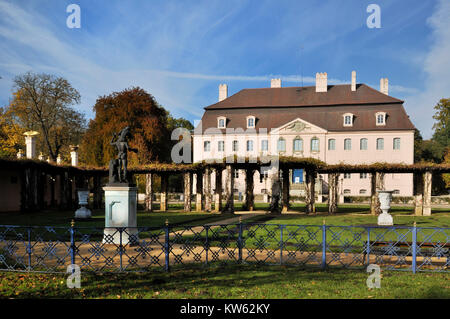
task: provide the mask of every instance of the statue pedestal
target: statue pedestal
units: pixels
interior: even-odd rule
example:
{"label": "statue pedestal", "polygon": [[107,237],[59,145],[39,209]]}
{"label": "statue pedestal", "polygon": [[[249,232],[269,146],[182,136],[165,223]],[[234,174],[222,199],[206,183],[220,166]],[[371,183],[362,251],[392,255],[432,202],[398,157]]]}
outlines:
{"label": "statue pedestal", "polygon": [[[123,245],[132,244],[138,244],[137,228],[137,187],[124,183],[122,184],[118,183],[113,185],[106,185],[103,189],[105,192],[105,225],[103,243],[118,244],[122,243]],[[121,234],[117,227],[118,227],[124,228]]]}

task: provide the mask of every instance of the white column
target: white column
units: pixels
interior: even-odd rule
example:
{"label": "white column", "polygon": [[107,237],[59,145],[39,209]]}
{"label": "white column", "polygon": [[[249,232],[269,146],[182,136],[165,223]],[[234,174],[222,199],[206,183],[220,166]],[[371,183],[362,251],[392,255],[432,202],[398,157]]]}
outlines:
{"label": "white column", "polygon": [[71,159],[71,165],[74,166],[78,166],[78,154],[77,149],[78,151],[78,146],[72,146],[71,144],[70,148],[71,152],[70,151]]}
{"label": "white column", "polygon": [[31,159],[35,157],[36,149],[36,138],[35,138],[39,133],[35,131],[29,131],[24,133],[25,137],[26,149],[26,157]]}

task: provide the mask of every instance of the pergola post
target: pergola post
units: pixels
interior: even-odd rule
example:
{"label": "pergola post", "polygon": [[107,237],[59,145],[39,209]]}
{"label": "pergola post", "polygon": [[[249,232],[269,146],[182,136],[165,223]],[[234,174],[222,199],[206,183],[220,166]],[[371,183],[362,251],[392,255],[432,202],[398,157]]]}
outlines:
{"label": "pergola post", "polygon": [[338,207],[337,203],[338,199],[338,190],[339,174],[337,173],[330,173],[332,174],[328,174],[328,188],[329,192],[328,197],[328,212],[329,214],[333,214],[337,213],[337,209]]}
{"label": "pergola post", "polygon": [[222,169],[216,167],[215,172],[215,186],[214,211],[216,212],[220,212],[222,208]]}
{"label": "pergola post", "polygon": [[306,212],[307,214],[311,213],[315,213],[315,186],[316,172],[308,169],[307,171],[306,169]]}
{"label": "pergola post", "polygon": [[161,185],[160,204],[160,210],[163,211],[167,211],[168,209],[168,175],[164,173],[163,173],[160,175],[161,179]]}
{"label": "pergola post", "polygon": [[60,184],[59,191],[59,197],[60,201],[59,203],[60,209],[67,209],[66,194],[66,177],[64,172],[63,172],[59,174],[59,186]]}
{"label": "pergola post", "polygon": [[385,173],[376,172],[371,174],[371,204],[370,211],[372,215],[377,215],[381,213],[380,204],[377,192],[377,190],[384,190],[384,179]]}
{"label": "pergola post", "polygon": [[226,204],[222,211],[224,213],[234,213],[234,167],[231,165],[227,165],[226,168],[226,187],[225,192],[226,200]]}
{"label": "pergola post", "polygon": [[252,211],[254,210],[254,169],[252,168],[248,168],[246,169],[245,170],[245,210]]}
{"label": "pergola post", "polygon": [[426,171],[423,176],[423,215],[426,216],[431,216],[431,204],[432,184],[432,172],[430,171]]}
{"label": "pergola post", "polygon": [[205,205],[205,211],[209,212],[212,210],[211,195],[211,169],[210,167],[206,167],[205,170],[205,185],[204,189]]}
{"label": "pergola post", "polygon": [[289,181],[290,175],[290,170],[287,168],[283,168],[282,171],[282,213],[286,213],[288,211],[289,207],[290,193],[289,195],[290,189],[290,179]]}
{"label": "pergola post", "polygon": [[416,216],[422,216],[423,214],[423,206],[424,180],[424,174],[422,173],[414,173],[413,177],[414,201],[414,212]]}
{"label": "pergola post", "polygon": [[102,206],[102,197],[103,191],[101,185],[101,176],[99,175],[95,175],[94,177],[93,175],[94,194],[94,208],[101,208]]}
{"label": "pergola post", "polygon": [[202,211],[203,195],[203,178],[202,173],[197,171],[196,176],[196,211]]}
{"label": "pergola post", "polygon": [[191,174],[190,172],[186,172],[183,174],[184,184],[184,211],[186,212],[190,212],[191,210]]}
{"label": "pergola post", "polygon": [[145,175],[146,179],[146,185],[145,192],[146,190],[145,197],[145,208],[147,212],[151,212],[154,210],[152,209],[153,203],[153,178],[152,173],[148,173]]}

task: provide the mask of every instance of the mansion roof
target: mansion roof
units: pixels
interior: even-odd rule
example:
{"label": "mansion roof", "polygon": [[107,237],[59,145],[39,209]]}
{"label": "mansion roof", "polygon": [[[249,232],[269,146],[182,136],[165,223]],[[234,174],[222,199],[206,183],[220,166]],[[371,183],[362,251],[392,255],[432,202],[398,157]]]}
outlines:
{"label": "mansion roof", "polygon": [[[358,84],[356,91],[351,92],[351,85],[329,85],[327,92],[315,92],[315,87],[296,87],[245,89],[219,102],[206,107],[202,120],[202,127],[203,131],[208,128],[217,126],[217,118],[222,116],[226,118],[226,128],[241,128],[246,129],[246,116],[255,116],[255,130],[262,128],[275,129],[298,118],[329,131],[359,131],[414,130],[415,128],[405,111],[403,101],[384,94],[364,84]],[[376,112],[386,112],[386,121],[384,126],[376,125]],[[349,113],[353,114],[353,126],[343,126],[343,115]]]}

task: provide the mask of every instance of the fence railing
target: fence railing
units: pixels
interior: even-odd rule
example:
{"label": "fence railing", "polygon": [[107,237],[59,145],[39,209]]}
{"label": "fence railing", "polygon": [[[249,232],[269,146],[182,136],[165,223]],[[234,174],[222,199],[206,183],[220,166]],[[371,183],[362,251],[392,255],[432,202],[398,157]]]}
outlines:
{"label": "fence railing", "polygon": [[154,270],[158,268],[168,271],[175,265],[247,263],[286,265],[322,268],[361,268],[371,264],[377,264],[384,269],[410,271],[449,271],[450,249],[450,228],[407,227],[401,226],[384,227],[370,226],[296,225],[238,223],[227,225],[181,226],[122,228],[81,227],[21,226],[0,226],[0,270],[46,272],[64,272],[70,264],[78,264],[81,270],[99,272],[106,271],[121,272]]}

